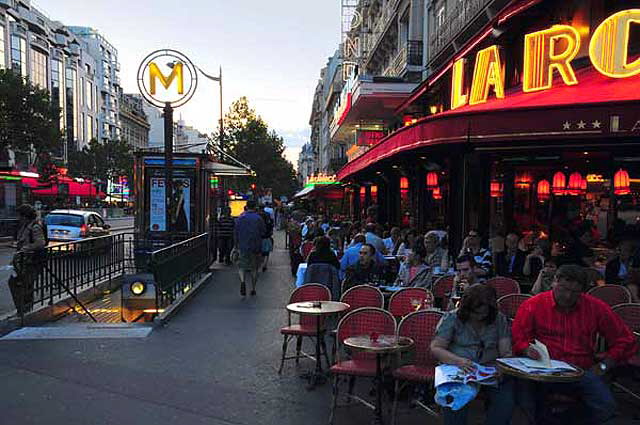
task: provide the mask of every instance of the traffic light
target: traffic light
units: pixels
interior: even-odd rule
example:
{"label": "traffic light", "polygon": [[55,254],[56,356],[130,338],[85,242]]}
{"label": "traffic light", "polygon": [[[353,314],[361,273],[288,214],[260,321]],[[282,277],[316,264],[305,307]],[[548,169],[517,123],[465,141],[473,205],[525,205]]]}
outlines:
{"label": "traffic light", "polygon": [[250,186],[251,190],[255,191],[256,189],[256,185],[255,183],[251,183],[252,184]]}
{"label": "traffic light", "polygon": [[234,191],[230,189],[227,191],[228,196],[232,196],[234,195]]}

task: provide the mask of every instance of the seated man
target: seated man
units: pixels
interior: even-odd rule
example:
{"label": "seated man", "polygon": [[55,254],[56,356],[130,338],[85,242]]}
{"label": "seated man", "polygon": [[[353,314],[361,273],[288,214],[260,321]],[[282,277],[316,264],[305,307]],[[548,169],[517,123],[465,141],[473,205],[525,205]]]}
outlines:
{"label": "seated man", "polygon": [[359,260],[354,264],[346,268],[346,274],[343,285],[343,292],[352,287],[357,285],[368,284],[375,282],[382,278],[383,270],[382,268],[375,259],[376,249],[370,244],[365,243],[361,245],[359,252]]}
{"label": "seated man", "polygon": [[[637,351],[634,335],[607,304],[583,292],[587,285],[586,275],[582,267],[575,265],[562,265],[557,271],[550,291],[541,293],[525,301],[518,310],[512,328],[514,354],[527,356],[536,359],[540,357],[539,353],[529,345],[537,339],[547,346],[551,358],[571,363],[584,369],[585,373],[581,380],[573,383],[530,385],[521,400],[521,405],[536,422],[540,424],[540,413],[537,408],[541,403],[543,395],[550,390],[552,384],[555,391],[566,391],[579,396],[584,404],[586,424],[599,424],[608,423],[615,416],[616,404],[610,389],[601,376],[610,370],[617,364],[624,363]],[[606,341],[608,351],[601,354],[594,353],[596,334],[601,335]]]}
{"label": "seated man", "polygon": [[[360,255],[360,248],[366,241],[364,234],[356,234],[353,239],[352,245],[344,251],[344,253],[340,261],[340,268],[339,275],[342,280],[345,276],[347,268],[355,264],[359,261]],[[377,251],[375,253],[375,259],[378,264],[378,266],[383,267],[386,262],[383,255]]]}

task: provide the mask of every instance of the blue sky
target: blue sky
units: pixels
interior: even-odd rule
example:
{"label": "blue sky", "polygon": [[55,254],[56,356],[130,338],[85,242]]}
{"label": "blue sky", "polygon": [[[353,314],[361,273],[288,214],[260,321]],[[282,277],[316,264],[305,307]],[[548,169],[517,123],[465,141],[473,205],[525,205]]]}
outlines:
{"label": "blue sky", "polygon": [[[308,124],[314,90],[322,67],[337,47],[340,37],[340,0],[181,0],[36,0],[37,5],[53,19],[68,25],[88,26],[97,30],[118,49],[122,84],[125,92],[137,92],[136,74],[139,63],[148,53],[159,48],[173,48],[181,51],[206,72],[217,76],[218,67],[222,65],[223,79],[223,99],[225,112],[232,101],[243,95],[249,98],[250,103],[272,128],[285,138],[288,158],[295,159],[301,145],[308,141],[309,129]],[[191,103],[176,111],[176,115],[200,130],[209,132],[216,127],[219,114],[218,85],[203,79]]]}

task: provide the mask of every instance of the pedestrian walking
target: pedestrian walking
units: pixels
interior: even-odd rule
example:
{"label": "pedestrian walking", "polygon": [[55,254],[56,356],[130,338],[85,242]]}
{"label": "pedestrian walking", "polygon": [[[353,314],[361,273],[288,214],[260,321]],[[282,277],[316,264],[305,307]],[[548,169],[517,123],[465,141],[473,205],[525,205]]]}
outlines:
{"label": "pedestrian walking", "polygon": [[262,207],[259,213],[265,223],[265,231],[263,235],[262,242],[262,255],[263,259],[262,266],[262,270],[264,273],[267,269],[267,266],[270,254],[273,249],[273,236],[274,222],[271,216],[268,212],[266,207]]}
{"label": "pedestrian walking", "polygon": [[252,287],[251,295],[256,295],[256,288],[259,268],[262,264],[263,259],[262,254],[262,242],[263,236],[266,230],[265,222],[256,211],[256,202],[252,200],[248,200],[246,206],[246,210],[237,218],[234,231],[235,241],[235,246],[239,252],[238,263],[241,285],[240,292],[241,296],[246,296],[246,278],[250,276]]}
{"label": "pedestrian walking", "polygon": [[20,219],[20,223],[16,238],[16,251],[12,261],[16,276],[11,277],[9,283],[13,299],[19,314],[23,314],[26,310],[30,309],[33,301],[33,291],[34,281],[39,274],[44,264],[45,254],[46,240],[44,227],[38,219],[36,210],[30,205],[24,204],[16,208]]}
{"label": "pedestrian walking", "polygon": [[222,263],[223,262],[227,265],[231,265],[230,254],[233,247],[233,242],[235,222],[234,218],[229,215],[231,211],[229,207],[224,207],[222,210],[222,214],[216,225],[216,229],[218,252],[218,262]]}

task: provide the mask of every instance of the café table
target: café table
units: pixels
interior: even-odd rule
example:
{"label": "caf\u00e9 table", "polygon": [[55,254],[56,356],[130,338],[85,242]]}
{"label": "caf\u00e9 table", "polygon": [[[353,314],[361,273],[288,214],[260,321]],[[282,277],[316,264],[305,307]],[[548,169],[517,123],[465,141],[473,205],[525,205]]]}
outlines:
{"label": "caf\u00e9 table", "polygon": [[382,409],[383,378],[382,363],[382,356],[407,350],[414,346],[414,342],[411,338],[393,335],[362,335],[346,338],[343,343],[349,348],[375,354],[376,358],[376,375],[375,379],[376,391],[376,402],[374,410],[374,424],[383,424]]}
{"label": "caf\u00e9 table", "polygon": [[294,303],[287,305],[286,309],[291,312],[301,315],[307,315],[316,317],[316,341],[315,354],[316,366],[313,372],[308,373],[309,383],[309,389],[314,388],[316,384],[320,384],[325,382],[326,378],[322,369],[321,358],[321,343],[320,339],[323,335],[321,326],[322,318],[328,316],[346,311],[350,308],[349,304],[333,301],[308,301]]}
{"label": "caf\u00e9 table", "polygon": [[572,371],[565,371],[542,373],[529,373],[515,368],[503,362],[499,359],[497,359],[496,364],[498,368],[502,373],[526,380],[549,383],[558,383],[575,382],[580,380],[584,374],[584,370],[576,365],[570,365],[576,370]]}

